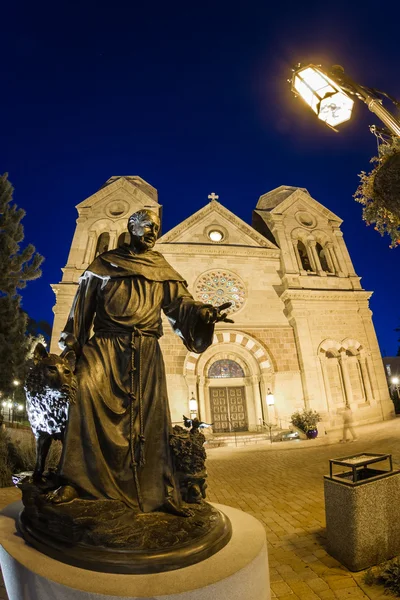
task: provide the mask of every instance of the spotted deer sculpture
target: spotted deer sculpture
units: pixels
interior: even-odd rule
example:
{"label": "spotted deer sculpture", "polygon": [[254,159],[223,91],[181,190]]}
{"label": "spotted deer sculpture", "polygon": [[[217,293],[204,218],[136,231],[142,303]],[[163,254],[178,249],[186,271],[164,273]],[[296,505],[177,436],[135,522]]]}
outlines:
{"label": "spotted deer sculpture", "polygon": [[53,439],[63,441],[68,416],[69,405],[75,402],[77,386],[77,381],[74,373],[76,358],[74,351],[68,351],[64,356],[48,353],[43,345],[39,343],[34,350],[33,365],[26,379],[25,388],[27,403],[27,412],[29,421],[36,440],[36,463],[33,475],[34,480],[41,480],[44,472],[47,456]]}

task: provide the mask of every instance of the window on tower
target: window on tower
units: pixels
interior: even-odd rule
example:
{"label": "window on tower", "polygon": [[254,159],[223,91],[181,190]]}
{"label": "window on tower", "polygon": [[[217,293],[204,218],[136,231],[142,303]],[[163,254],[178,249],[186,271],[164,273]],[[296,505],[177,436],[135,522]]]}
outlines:
{"label": "window on tower", "polygon": [[119,235],[117,246],[119,247],[123,245],[124,244],[129,244],[130,240],[130,236],[129,232],[125,232]]}
{"label": "window on tower", "polygon": [[109,246],[110,236],[108,232],[102,232],[98,238],[96,248],[95,257],[105,252],[109,249]]}
{"label": "window on tower", "polygon": [[320,262],[322,270],[328,273],[331,273],[331,269],[329,267],[328,262],[326,257],[326,253],[325,249],[320,245],[322,244],[317,243],[316,246],[316,250],[319,257]]}
{"label": "window on tower", "polygon": [[297,245],[298,251],[302,265],[302,268],[306,271],[311,271],[314,269],[312,269],[307,250],[305,244],[300,240],[298,240]]}

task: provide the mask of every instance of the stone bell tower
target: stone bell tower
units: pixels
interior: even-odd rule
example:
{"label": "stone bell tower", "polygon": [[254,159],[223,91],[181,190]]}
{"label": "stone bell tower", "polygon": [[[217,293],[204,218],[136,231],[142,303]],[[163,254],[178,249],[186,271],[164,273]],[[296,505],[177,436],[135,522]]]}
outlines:
{"label": "stone bell tower", "polygon": [[260,197],[253,215],[253,226],[278,245],[281,251],[280,266],[282,281],[281,299],[285,306],[285,313],[294,333],[301,372],[304,405],[314,408],[324,415],[324,422],[332,424],[341,420],[335,415],[346,406],[350,406],[360,421],[371,421],[389,418],[393,411],[393,404],[389,397],[379,348],[372,320],[372,313],[369,307],[369,299],[372,293],[363,289],[356,273],[341,231],[342,220],[312,197],[306,189],[287,186],[281,186]]}
{"label": "stone bell tower", "polygon": [[59,335],[66,322],[77,288],[79,279],[83,272],[98,254],[116,247],[129,240],[129,235],[127,231],[127,221],[130,215],[141,208],[149,208],[161,216],[161,207],[158,202],[158,194],[155,188],[138,176],[113,176],[95,193],[76,206],[79,215],[66,266],[62,270],[63,274],[61,283],[51,285],[56,297],[56,303],[53,308],[54,316],[54,323],[51,344],[51,352],[59,353],[58,343]]}

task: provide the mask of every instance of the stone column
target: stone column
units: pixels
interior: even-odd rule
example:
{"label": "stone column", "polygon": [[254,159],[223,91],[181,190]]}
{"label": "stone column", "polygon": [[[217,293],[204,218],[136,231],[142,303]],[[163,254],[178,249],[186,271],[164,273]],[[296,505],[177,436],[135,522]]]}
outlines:
{"label": "stone column", "polygon": [[256,419],[256,423],[258,426],[260,422],[263,418],[262,404],[261,406],[262,401],[260,393],[260,378],[257,374],[250,377],[253,395]]}
{"label": "stone column", "polygon": [[87,265],[91,263],[94,258],[94,250],[95,252],[94,246],[96,238],[96,235],[94,231],[91,231],[88,236],[88,239],[83,264]]}
{"label": "stone column", "polygon": [[337,275],[339,275],[340,269],[334,250],[332,241],[325,244],[326,256],[328,264],[332,272],[336,274]]}
{"label": "stone column", "polygon": [[116,248],[117,244],[117,232],[115,231],[110,231],[109,234],[110,235],[109,242],[109,250]]}
{"label": "stone column", "polygon": [[348,370],[347,359],[346,353],[343,349],[340,353],[340,357],[339,360],[341,368],[344,385],[346,397],[346,403],[350,406],[353,402],[353,396],[350,378]]}
{"label": "stone column", "polygon": [[297,245],[298,240],[293,240],[292,245],[293,243],[293,248],[296,259],[300,273],[305,273],[300,256]]}
{"label": "stone column", "polygon": [[197,378],[198,384],[198,392],[199,414],[201,415],[201,419],[207,423],[211,423],[211,417],[210,413],[209,402],[206,402],[206,391],[208,394],[208,388],[206,385],[206,379],[204,376],[200,376]]}
{"label": "stone column", "polygon": [[312,259],[312,261],[314,264],[314,271],[320,276],[326,276],[326,274],[323,270],[321,266],[318,254],[316,248],[316,242],[313,240],[308,240],[307,243],[308,248],[309,248]]}
{"label": "stone column", "polygon": [[323,378],[324,385],[328,411],[330,411],[333,406],[331,391],[330,386],[329,377],[327,367],[327,360],[329,360],[325,358],[321,358],[320,361]]}
{"label": "stone column", "polygon": [[320,402],[323,396],[322,383],[317,365],[318,358],[315,352],[315,346],[311,334],[309,320],[309,312],[305,307],[306,301],[299,301],[300,306],[293,306],[293,300],[285,301],[285,306],[288,316],[288,320],[294,331],[302,384],[304,401],[307,408],[311,405],[315,405],[315,401]]}
{"label": "stone column", "polygon": [[368,369],[366,361],[366,357],[359,355],[358,360],[362,376],[366,397],[367,402],[371,403],[374,400],[372,390]]}
{"label": "stone column", "polygon": [[273,226],[272,232],[277,240],[281,251],[281,262],[284,273],[296,273],[296,259],[291,241],[287,239],[285,229],[282,221],[283,217],[276,216]]}
{"label": "stone column", "polygon": [[343,234],[339,228],[334,228],[334,233],[336,237],[337,245],[334,245],[333,248],[334,254],[335,252],[338,258],[341,254],[342,260],[339,259],[340,271],[344,274],[340,276],[356,276],[352,262],[345,243],[343,238]]}

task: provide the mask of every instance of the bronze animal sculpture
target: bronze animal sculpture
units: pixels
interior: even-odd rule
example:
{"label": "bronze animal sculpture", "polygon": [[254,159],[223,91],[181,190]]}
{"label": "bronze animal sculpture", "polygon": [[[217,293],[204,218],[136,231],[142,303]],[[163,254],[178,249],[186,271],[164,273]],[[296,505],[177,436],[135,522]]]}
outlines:
{"label": "bronze animal sculpture", "polygon": [[206,481],[207,475],[205,463],[206,457],[206,453],[204,447],[205,437],[199,429],[209,425],[200,421],[196,418],[192,420],[184,416],[184,421],[185,429],[177,425],[173,427],[173,434],[170,440],[170,444],[174,454],[174,461],[177,473],[181,495],[184,501],[190,504],[201,504],[206,497],[206,491],[207,485]]}
{"label": "bronze animal sculpture", "polygon": [[32,478],[36,481],[41,480],[44,472],[47,456],[51,446],[52,440],[64,440],[65,429],[68,417],[69,405],[74,403],[76,398],[77,382],[74,374],[75,364],[75,355],[71,350],[62,357],[55,354],[49,354],[40,342],[34,349],[33,364],[26,380],[25,387],[27,402],[27,412],[29,421],[36,440],[36,463]]}

